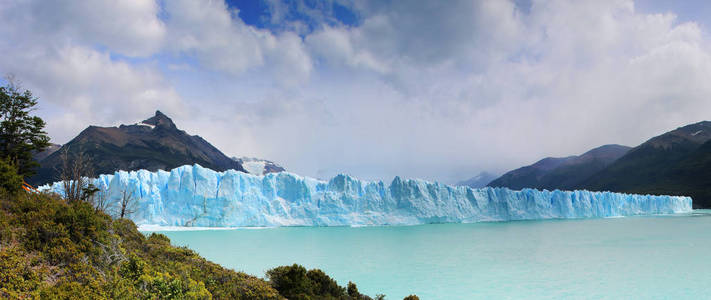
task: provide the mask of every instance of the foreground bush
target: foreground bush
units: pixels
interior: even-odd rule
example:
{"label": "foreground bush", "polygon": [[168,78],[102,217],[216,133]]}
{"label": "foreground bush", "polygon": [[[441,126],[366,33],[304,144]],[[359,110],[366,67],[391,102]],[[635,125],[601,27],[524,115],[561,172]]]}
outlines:
{"label": "foreground bush", "polygon": [[189,248],[172,246],[165,235],[153,233],[147,237],[138,231],[134,223],[126,219],[113,219],[86,202],[76,201],[69,203],[53,195],[27,193],[23,191],[9,193],[0,188],[0,299],[285,299],[372,299],[359,293],[353,282],[344,288],[320,270],[308,270],[298,265],[278,267],[267,272],[269,281],[224,268],[201,257]]}
{"label": "foreground bush", "polygon": [[171,246],[167,236],[154,234],[147,237],[137,231],[136,227],[130,220],[122,219],[114,220],[106,214],[97,211],[88,203],[77,201],[69,203],[50,195],[0,192],[0,298],[84,299],[283,299],[270,283],[256,277],[226,269],[199,256],[189,249]]}
{"label": "foreground bush", "polygon": [[[270,280],[273,286],[282,295],[289,299],[345,299],[372,300],[372,298],[359,293],[355,284],[350,281],[347,288],[340,287],[337,282],[320,270],[314,269],[308,271],[302,266],[295,264],[291,266],[282,266],[267,271],[267,276]],[[385,297],[379,294],[375,299],[382,299]]]}

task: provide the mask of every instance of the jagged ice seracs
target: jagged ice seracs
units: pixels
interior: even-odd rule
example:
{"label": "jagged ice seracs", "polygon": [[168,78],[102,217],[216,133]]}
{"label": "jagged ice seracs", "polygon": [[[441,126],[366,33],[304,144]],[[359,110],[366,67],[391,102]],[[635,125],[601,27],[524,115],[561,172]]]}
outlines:
{"label": "jagged ice seracs", "polygon": [[[362,181],[346,175],[338,175],[327,182],[286,172],[257,176],[232,170],[218,172],[196,165],[185,165],[169,171],[123,171],[101,175],[92,181],[115,206],[121,198],[123,191],[129,192],[135,201],[135,212],[130,217],[139,225],[223,227],[315,226],[409,225],[429,223],[499,221],[568,218],[592,218],[643,215],[684,213],[692,211],[692,199],[684,196],[658,196],[577,190],[571,191],[524,189],[520,191],[490,187],[475,189],[462,186],[457,187],[421,180],[395,178],[389,186],[381,181]],[[61,182],[57,182],[39,189],[64,194]]]}

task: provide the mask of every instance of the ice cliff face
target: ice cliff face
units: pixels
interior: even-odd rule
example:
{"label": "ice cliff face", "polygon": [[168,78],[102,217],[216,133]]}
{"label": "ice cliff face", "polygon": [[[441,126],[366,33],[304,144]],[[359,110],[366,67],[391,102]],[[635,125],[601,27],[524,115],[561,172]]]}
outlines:
{"label": "ice cliff face", "polygon": [[[230,227],[245,226],[297,226],[380,225],[522,220],[561,218],[585,218],[691,212],[692,202],[690,197],[637,195],[605,192],[573,191],[542,191],[530,189],[515,191],[504,188],[480,188],[456,187],[419,180],[404,180],[396,177],[388,187],[382,182],[363,181],[344,175],[339,175],[326,182],[285,172],[256,176],[231,170],[218,172],[195,165],[179,167],[170,171],[151,172],[143,170],[129,172],[119,171],[112,175],[102,175],[95,179],[95,185],[106,192],[111,203],[119,202],[123,190],[129,191],[136,200],[137,210],[131,217],[139,225]],[[63,194],[60,182],[40,188]]]}

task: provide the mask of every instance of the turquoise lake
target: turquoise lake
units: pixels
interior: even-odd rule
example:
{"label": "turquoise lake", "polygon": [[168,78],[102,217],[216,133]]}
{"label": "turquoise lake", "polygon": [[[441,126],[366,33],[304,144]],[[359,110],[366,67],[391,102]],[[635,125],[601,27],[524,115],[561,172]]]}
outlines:
{"label": "turquoise lake", "polygon": [[388,227],[300,227],[162,232],[172,239],[173,244],[189,247],[210,260],[232,269],[263,277],[265,271],[276,266],[297,263],[309,268],[320,268],[344,285],[350,280],[357,284],[361,292],[373,296],[379,293],[385,294],[387,299],[400,299],[409,294],[416,294],[422,299],[481,299],[522,298],[557,299],[564,298],[621,299],[692,299],[711,298],[711,211],[695,211],[685,215],[599,219],[530,221],[464,224],[442,224]]}

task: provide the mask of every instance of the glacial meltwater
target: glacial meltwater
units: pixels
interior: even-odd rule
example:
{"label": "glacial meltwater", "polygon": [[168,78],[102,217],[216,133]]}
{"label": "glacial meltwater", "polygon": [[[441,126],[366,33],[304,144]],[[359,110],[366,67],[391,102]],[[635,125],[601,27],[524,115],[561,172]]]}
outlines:
{"label": "glacial meltwater", "polygon": [[187,231],[164,231],[174,244],[189,247],[210,260],[232,269],[263,277],[265,271],[276,266],[297,263],[309,268],[320,268],[344,285],[351,281],[356,283],[360,291],[372,296],[381,293],[388,299],[401,299],[409,294],[416,294],[422,299],[558,299],[562,298],[657,299],[698,299],[711,297],[711,211],[699,211],[678,215],[595,219],[524,221],[460,224],[438,224],[407,226],[343,227],[283,227],[277,228]]}

